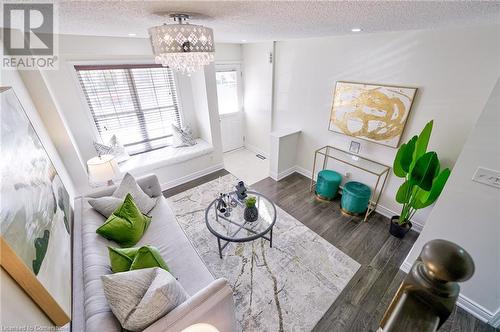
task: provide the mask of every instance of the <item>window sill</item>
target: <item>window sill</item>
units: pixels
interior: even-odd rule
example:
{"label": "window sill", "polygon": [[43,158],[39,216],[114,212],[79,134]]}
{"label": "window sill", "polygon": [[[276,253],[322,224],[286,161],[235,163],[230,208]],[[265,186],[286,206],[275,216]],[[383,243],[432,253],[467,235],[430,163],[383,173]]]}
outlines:
{"label": "window sill", "polygon": [[213,146],[202,139],[197,139],[197,144],[193,146],[175,148],[177,147],[170,146],[136,155],[130,157],[130,159],[119,164],[119,168],[122,173],[131,172],[147,172],[158,168],[176,164],[196,158],[213,152]]}

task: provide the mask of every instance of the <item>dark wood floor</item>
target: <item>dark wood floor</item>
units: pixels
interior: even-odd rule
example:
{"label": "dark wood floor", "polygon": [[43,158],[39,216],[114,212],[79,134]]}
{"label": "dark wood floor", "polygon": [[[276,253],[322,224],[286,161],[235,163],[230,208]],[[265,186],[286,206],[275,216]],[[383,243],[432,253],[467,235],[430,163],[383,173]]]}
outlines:
{"label": "dark wood floor", "polygon": [[[342,251],[361,264],[361,267],[337,299],[317,325],[313,331],[348,331],[352,332],[363,331],[376,331],[379,323],[389,303],[405,275],[399,268],[418,236],[416,232],[411,231],[403,240],[396,239],[388,233],[389,219],[375,213],[365,224],[359,218],[342,215],[339,211],[339,202],[327,203],[317,201],[309,191],[309,179],[301,175],[295,173],[278,182],[267,178],[253,185],[253,189],[266,195],[279,206]],[[458,307],[440,331],[495,331],[492,327],[478,320]],[[163,194],[168,197],[228,173],[222,170],[166,191]]]}

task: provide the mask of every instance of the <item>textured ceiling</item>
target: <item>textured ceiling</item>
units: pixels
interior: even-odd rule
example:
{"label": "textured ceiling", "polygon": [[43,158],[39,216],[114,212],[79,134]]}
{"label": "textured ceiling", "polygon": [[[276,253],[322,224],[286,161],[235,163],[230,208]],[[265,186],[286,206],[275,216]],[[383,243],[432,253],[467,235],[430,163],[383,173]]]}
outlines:
{"label": "textured ceiling", "polygon": [[495,24],[500,23],[500,2],[450,1],[410,1],[388,2],[369,1],[339,2],[315,1],[304,2],[238,1],[56,1],[59,6],[59,32],[63,34],[73,34],[111,36],[128,36],[129,32],[141,37],[146,37],[148,28],[168,21],[154,14],[157,11],[174,11],[195,12],[207,15],[210,19],[192,20],[192,24],[202,24],[213,28],[216,41],[223,42],[259,41],[314,37],[351,33],[351,28],[362,27],[364,33],[369,32],[420,29],[431,29],[444,27]]}

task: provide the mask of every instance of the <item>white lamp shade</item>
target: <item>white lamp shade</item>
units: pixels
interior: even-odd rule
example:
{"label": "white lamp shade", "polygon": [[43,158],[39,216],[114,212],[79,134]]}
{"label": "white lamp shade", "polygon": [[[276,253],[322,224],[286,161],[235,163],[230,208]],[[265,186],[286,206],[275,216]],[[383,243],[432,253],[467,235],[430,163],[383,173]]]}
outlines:
{"label": "white lamp shade", "polygon": [[192,325],[181,331],[182,332],[219,332],[219,330],[212,325],[211,324],[203,323],[198,323],[193,325]]}
{"label": "white lamp shade", "polygon": [[119,168],[114,156],[110,155],[104,155],[95,157],[87,161],[88,172],[89,176],[89,181],[94,184],[101,183],[105,183],[117,177],[120,173]]}

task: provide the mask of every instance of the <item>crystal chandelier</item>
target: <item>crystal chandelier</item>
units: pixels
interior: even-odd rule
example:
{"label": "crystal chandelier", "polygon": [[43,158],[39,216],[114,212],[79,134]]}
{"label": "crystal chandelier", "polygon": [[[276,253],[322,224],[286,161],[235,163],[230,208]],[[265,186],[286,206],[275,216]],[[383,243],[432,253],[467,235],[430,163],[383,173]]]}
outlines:
{"label": "crystal chandelier", "polygon": [[187,23],[190,15],[186,14],[175,14],[170,14],[170,17],[174,19],[175,24],[166,24],[150,28],[149,32],[156,64],[157,63],[183,73],[191,73],[214,61],[214,49],[213,29],[202,26]]}

